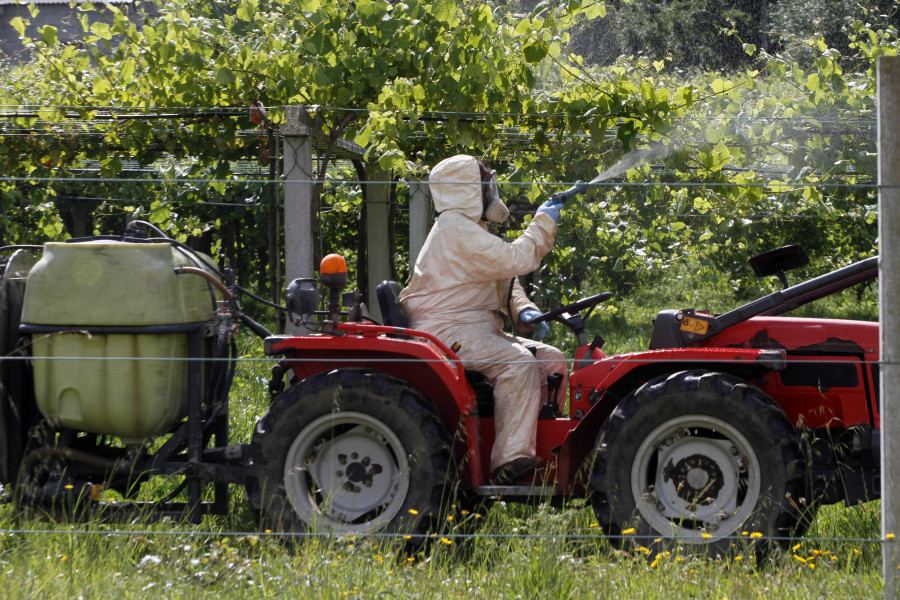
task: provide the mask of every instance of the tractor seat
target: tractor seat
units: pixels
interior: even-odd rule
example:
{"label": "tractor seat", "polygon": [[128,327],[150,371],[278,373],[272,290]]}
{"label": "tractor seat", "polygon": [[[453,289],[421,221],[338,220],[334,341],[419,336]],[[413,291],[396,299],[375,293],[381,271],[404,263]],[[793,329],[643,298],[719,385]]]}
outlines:
{"label": "tractor seat", "polygon": [[376,287],[376,295],[384,324],[389,326],[405,328],[409,328],[409,323],[399,304],[398,299],[400,291],[400,287],[397,282],[385,280]]}
{"label": "tractor seat", "polygon": [[[376,295],[382,315],[382,320],[385,325],[396,327],[409,328],[409,323],[398,302],[400,287],[397,282],[387,280],[376,286]],[[481,417],[494,417],[494,406],[493,389],[483,374],[472,370],[466,370],[464,374],[475,392],[478,408],[478,412]]]}

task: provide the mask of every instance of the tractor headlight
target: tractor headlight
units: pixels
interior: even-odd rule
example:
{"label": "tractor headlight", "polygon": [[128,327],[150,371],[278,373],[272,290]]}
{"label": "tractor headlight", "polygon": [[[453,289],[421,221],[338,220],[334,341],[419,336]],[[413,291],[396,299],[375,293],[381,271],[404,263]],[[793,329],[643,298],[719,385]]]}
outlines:
{"label": "tractor headlight", "polygon": [[289,285],[286,292],[286,302],[289,320],[295,324],[299,324],[299,321],[306,321],[310,320],[314,312],[318,307],[321,298],[317,286],[315,279],[305,278],[300,278],[292,281]]}

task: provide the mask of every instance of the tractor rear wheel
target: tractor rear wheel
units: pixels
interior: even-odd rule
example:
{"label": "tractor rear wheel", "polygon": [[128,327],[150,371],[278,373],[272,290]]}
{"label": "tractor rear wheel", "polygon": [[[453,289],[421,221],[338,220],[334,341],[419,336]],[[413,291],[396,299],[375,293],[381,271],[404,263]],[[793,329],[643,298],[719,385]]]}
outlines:
{"label": "tractor rear wheel", "polygon": [[623,400],[599,430],[591,481],[591,502],[600,523],[608,535],[625,535],[620,541],[653,549],[660,545],[684,544],[713,556],[725,553],[743,537],[786,540],[805,529],[806,482],[805,466],[798,433],[779,406],[759,389],[731,375],[701,371],[686,371],[651,380]]}
{"label": "tractor rear wheel", "polygon": [[373,370],[344,369],[313,375],[282,393],[258,422],[252,439],[250,471],[256,476],[247,489],[253,503],[258,503],[265,525],[279,531],[309,532],[425,534],[439,519],[451,465],[452,438],[431,403],[404,381]]}

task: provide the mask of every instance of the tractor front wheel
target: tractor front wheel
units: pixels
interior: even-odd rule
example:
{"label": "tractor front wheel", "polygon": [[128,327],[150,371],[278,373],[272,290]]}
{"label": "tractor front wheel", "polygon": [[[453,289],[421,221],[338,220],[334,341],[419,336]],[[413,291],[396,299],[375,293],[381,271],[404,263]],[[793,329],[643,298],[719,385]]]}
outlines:
{"label": "tractor front wheel", "polygon": [[599,433],[591,480],[591,500],[596,515],[607,533],[649,548],[662,544],[695,545],[710,555],[722,554],[744,537],[785,540],[801,532],[806,523],[803,508],[806,502],[805,466],[797,432],[778,405],[756,387],[729,375],[699,371],[686,371],[652,380],[625,398],[605,422]]}
{"label": "tractor front wheel", "polygon": [[284,391],[257,424],[251,447],[251,471],[257,476],[247,490],[259,506],[267,526],[279,531],[307,532],[424,534],[438,518],[450,468],[452,439],[433,406],[406,382],[375,371],[344,369],[315,375]]}

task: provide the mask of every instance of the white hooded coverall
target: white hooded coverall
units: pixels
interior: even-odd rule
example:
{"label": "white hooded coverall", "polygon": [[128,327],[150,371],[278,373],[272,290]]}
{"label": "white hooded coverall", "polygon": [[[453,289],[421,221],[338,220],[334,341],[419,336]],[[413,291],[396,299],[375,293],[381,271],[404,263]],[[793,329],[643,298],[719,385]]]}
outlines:
{"label": "white hooded coverall", "polygon": [[[513,284],[510,307],[518,329],[529,330],[531,326],[517,318],[525,308],[537,308],[526,296],[516,277],[534,271],[551,248],[557,231],[554,219],[546,214],[537,214],[519,238],[510,243],[489,232],[482,218],[483,211],[480,170],[476,158],[461,155],[442,160],[431,172],[429,186],[436,209],[440,214],[429,234],[418,257],[410,284],[400,293],[400,303],[413,327],[431,333],[448,346],[461,344],[457,353],[466,368],[483,373],[495,390],[495,441],[491,455],[490,467],[492,471],[516,459],[535,456],[538,413],[547,393],[547,376],[556,372],[563,376],[558,398],[563,401],[567,383],[567,362],[562,352],[552,346],[505,333],[498,311],[508,312],[509,285]],[[537,348],[535,356],[527,347]]]}

